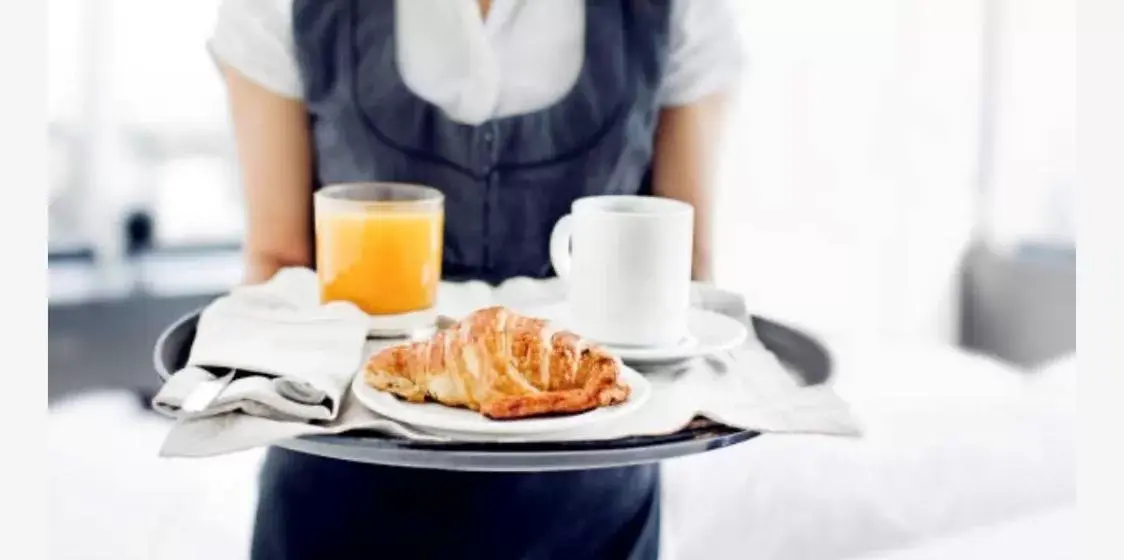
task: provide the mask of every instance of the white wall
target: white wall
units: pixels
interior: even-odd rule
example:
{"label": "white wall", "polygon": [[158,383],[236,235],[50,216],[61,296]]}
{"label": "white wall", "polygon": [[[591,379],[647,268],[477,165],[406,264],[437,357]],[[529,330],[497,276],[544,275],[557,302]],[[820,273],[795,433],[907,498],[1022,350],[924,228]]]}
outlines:
{"label": "white wall", "polygon": [[995,110],[990,119],[994,142],[990,149],[985,187],[990,195],[985,199],[989,220],[988,237],[998,250],[1005,250],[1025,241],[1075,243],[1072,200],[1076,178],[1076,3],[1072,0],[995,0],[1000,17],[996,30]]}
{"label": "white wall", "polygon": [[758,310],[824,330],[871,336],[902,336],[949,342],[956,341],[959,260],[966,249],[974,219],[979,128],[984,3],[971,0],[751,0],[740,4],[749,68],[724,151],[719,196],[717,274],[720,283],[745,291]]}

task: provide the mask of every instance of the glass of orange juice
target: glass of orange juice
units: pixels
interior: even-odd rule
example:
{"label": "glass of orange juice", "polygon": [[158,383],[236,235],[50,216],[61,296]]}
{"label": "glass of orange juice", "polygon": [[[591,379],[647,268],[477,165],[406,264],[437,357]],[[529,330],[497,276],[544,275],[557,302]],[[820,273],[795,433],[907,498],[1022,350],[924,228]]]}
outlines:
{"label": "glass of orange juice", "polygon": [[429,187],[401,183],[367,182],[329,185],[314,194],[316,249],[316,265],[323,301],[351,301],[373,318],[371,331],[389,334],[409,334],[420,329],[431,328],[436,319],[435,303],[441,272],[444,219],[444,197],[440,191]]}

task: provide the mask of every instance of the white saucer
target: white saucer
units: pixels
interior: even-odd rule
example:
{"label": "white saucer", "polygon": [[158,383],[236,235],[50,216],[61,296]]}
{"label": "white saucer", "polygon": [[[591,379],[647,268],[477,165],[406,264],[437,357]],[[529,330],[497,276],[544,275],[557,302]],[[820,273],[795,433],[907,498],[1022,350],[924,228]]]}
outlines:
{"label": "white saucer", "polygon": [[356,375],[350,388],[362,405],[373,411],[389,418],[419,427],[451,432],[490,435],[520,435],[552,433],[614,420],[639,410],[651,395],[651,384],[639,373],[627,367],[621,367],[621,380],[632,389],[628,400],[617,405],[602,407],[580,414],[512,420],[493,420],[471,410],[446,406],[436,403],[411,403],[400,399],[389,393],[373,388],[366,383],[361,373]]}
{"label": "white saucer", "polygon": [[[619,346],[601,343],[604,347],[625,362],[637,365],[676,362],[713,354],[736,347],[745,341],[748,334],[747,328],[740,322],[723,314],[693,307],[688,314],[687,336],[677,344],[671,346],[657,347]],[[564,301],[544,306],[528,307],[520,311],[526,314],[550,320],[560,327],[569,329],[580,335],[580,330],[567,326],[570,322],[568,308]]]}

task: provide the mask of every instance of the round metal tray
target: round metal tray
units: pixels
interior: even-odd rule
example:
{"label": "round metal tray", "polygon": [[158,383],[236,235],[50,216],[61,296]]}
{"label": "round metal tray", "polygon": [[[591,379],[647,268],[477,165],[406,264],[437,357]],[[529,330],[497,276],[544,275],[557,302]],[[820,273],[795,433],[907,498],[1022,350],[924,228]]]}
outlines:
{"label": "round metal tray", "polygon": [[[757,436],[758,432],[735,429],[699,418],[677,433],[658,436],[640,436],[613,440],[533,443],[421,442],[370,432],[359,431],[338,435],[305,436],[281,442],[278,446],[293,450],[342,460],[407,467],[471,471],[544,471],[603,468],[647,463],[704,452],[740,443]],[[751,316],[749,322],[759,340],[771,351],[800,379],[807,385],[824,383],[831,374],[831,358],[824,346],[812,337],[795,329],[759,316]],[[157,341],[154,351],[154,363],[157,372],[163,380],[186,363],[195,334],[199,310],[181,318],[166,328]]]}

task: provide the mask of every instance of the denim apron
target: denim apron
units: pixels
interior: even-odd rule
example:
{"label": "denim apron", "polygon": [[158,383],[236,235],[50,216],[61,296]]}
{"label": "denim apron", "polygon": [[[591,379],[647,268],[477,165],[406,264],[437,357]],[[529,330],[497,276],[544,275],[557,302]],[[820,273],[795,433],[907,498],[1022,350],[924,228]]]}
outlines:
{"label": "denim apron", "polygon": [[[315,146],[316,185],[375,180],[419,183],[437,188],[446,196],[443,277],[450,280],[478,279],[494,284],[515,276],[542,278],[553,275],[547,250],[551,229],[575,199],[590,194],[646,194],[658,107],[656,95],[667,53],[668,0],[591,0],[586,7],[585,58],[576,82],[560,101],[540,111],[492,120],[477,126],[457,123],[408,89],[397,70],[393,0],[296,0],[293,12],[294,39]],[[343,462],[272,448],[264,463],[253,543],[254,559],[352,558],[655,559],[658,551],[659,487],[657,465],[549,473],[469,473],[389,467]]]}

